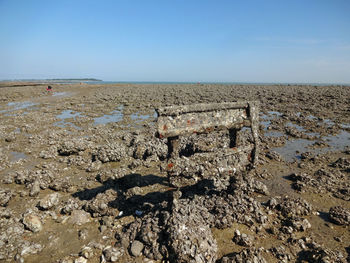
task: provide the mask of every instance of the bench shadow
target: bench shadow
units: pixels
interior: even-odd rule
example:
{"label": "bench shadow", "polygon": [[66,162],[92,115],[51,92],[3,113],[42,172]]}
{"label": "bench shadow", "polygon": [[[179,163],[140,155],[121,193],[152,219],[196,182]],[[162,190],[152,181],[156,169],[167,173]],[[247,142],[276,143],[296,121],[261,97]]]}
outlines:
{"label": "bench shadow", "polygon": [[121,178],[117,179],[108,179],[103,182],[101,186],[91,189],[85,189],[81,191],[75,192],[72,196],[80,199],[81,200],[91,200],[96,197],[99,193],[103,193],[109,189],[113,189],[117,192],[126,191],[131,188],[138,186],[139,187],[143,187],[156,184],[160,184],[167,185],[167,179],[163,177],[157,176],[151,174],[143,176],[142,175],[133,173],[134,174],[129,174]]}
{"label": "bench shadow", "polygon": [[348,262],[350,262],[350,246],[346,247],[345,249],[347,253],[348,254],[346,259],[347,259]]}
{"label": "bench shadow", "polygon": [[333,223],[330,218],[329,215],[329,213],[325,212],[319,212],[319,217],[323,220],[328,223]]}
{"label": "bench shadow", "polygon": [[[117,198],[108,202],[108,206],[123,212],[122,217],[134,215],[141,217],[149,212],[168,208],[172,200],[174,191],[179,190],[182,192],[181,198],[194,198],[195,195],[211,195],[215,193],[213,182],[210,180],[202,180],[193,185],[183,187],[178,189],[169,186],[168,177],[162,177],[151,174],[142,176],[141,174],[130,174],[118,179],[109,179],[103,182],[101,186],[95,188],[82,190],[72,194],[72,196],[81,200],[90,201],[94,199],[98,194],[103,193],[112,188],[117,194]],[[144,194],[132,194],[127,190],[137,187],[145,187],[157,184],[164,185],[163,189],[154,191]]]}

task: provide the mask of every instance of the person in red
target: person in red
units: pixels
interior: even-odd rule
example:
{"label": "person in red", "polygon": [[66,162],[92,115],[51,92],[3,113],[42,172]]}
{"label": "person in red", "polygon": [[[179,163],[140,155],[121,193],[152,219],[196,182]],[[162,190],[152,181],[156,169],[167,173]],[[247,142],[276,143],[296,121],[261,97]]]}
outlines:
{"label": "person in red", "polygon": [[52,91],[52,87],[50,86],[49,86],[45,89],[49,92]]}

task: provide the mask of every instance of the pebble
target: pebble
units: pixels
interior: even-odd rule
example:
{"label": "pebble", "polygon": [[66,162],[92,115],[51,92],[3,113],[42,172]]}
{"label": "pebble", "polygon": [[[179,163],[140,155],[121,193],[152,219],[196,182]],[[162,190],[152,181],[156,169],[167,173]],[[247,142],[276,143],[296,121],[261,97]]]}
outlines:
{"label": "pebble", "polygon": [[141,255],[144,245],[140,241],[136,240],[132,243],[130,250],[131,254],[135,257],[137,257]]}

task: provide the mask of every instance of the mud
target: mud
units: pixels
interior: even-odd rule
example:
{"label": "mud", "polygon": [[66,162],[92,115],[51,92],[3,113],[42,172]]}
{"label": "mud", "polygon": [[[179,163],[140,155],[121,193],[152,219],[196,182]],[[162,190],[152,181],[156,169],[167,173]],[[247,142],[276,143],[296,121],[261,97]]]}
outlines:
{"label": "mud", "polygon": [[[350,258],[350,103],[350,86],[314,86],[202,85],[80,84],[53,84],[53,92],[48,93],[44,83],[1,83],[0,98],[0,262],[159,262],[163,261],[184,262],[349,262]],[[169,184],[166,169],[168,149],[167,141],[156,137],[156,108],[177,105],[230,102],[235,100],[260,101],[260,153],[258,162],[253,169],[239,172],[230,178],[225,178],[225,187],[218,187],[208,174],[193,183],[176,188]],[[228,144],[226,132],[213,135],[195,136],[180,142],[180,151],[184,158],[192,152],[206,151],[210,148],[220,149]],[[242,142],[252,140],[247,129],[240,136]]]}

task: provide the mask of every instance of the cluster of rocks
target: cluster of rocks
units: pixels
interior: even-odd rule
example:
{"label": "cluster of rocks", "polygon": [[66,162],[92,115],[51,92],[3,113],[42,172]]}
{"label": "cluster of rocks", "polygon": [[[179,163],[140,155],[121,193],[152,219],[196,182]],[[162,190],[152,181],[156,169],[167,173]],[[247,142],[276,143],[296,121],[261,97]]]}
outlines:
{"label": "cluster of rocks", "polygon": [[[30,110],[26,115],[22,109],[9,117],[2,115],[0,127],[0,170],[1,174],[0,205],[0,261],[49,261],[50,246],[54,246],[59,253],[52,257],[63,263],[102,262],[126,262],[136,260],[147,262],[166,260],[177,262],[346,262],[346,252],[343,248],[349,237],[339,235],[336,241],[343,252],[330,249],[326,244],[321,244],[326,238],[313,235],[319,230],[313,225],[316,208],[301,198],[280,197],[256,178],[271,179],[274,171],[268,167],[266,172],[249,174],[236,170],[234,174],[228,174],[223,171],[205,173],[215,166],[225,167],[223,163],[206,164],[198,160],[199,166],[190,160],[190,155],[212,154],[214,148],[222,149],[230,146],[229,135],[224,132],[195,135],[180,138],[180,159],[172,164],[175,170],[179,167],[187,167],[187,171],[177,171],[190,180],[180,184],[177,192],[169,184],[163,172],[168,172],[168,147],[166,139],[160,139],[155,136],[154,123],[141,123],[134,127],[123,121],[137,110],[143,114],[151,114],[154,108],[166,105],[230,101],[234,99],[260,99],[264,110],[277,110],[284,113],[273,120],[267,129],[282,132],[282,137],[270,137],[261,135],[263,157],[258,164],[282,164],[280,170],[294,168],[299,164],[285,164],[281,156],[271,148],[285,143],[288,136],[295,138],[314,139],[305,132],[316,132],[323,136],[336,133],[340,129],[338,124],[328,127],[322,119],[329,118],[338,123],[349,121],[347,105],[350,90],[342,87],[254,86],[217,86],[203,84],[183,86],[173,85],[162,86],[138,85],[134,87],[107,87],[92,89],[85,87],[81,97],[73,97],[61,100],[55,109],[55,102],[40,104],[40,110]],[[312,190],[316,193],[331,193],[344,203],[326,211],[329,226],[346,232],[349,225],[349,210],[343,200],[349,200],[349,158],[343,156],[336,160],[317,158],[309,153],[302,153],[299,167],[301,171],[291,176],[293,188],[300,192]],[[93,126],[93,118],[98,117],[121,104],[125,106],[122,126],[115,123]],[[32,87],[10,90],[2,89],[1,101],[6,102],[35,94],[41,97],[47,95]],[[87,112],[70,122],[83,128],[71,126],[60,127],[54,124],[58,120],[53,116],[65,109],[80,111],[84,108]],[[69,229],[79,241],[79,247],[74,248],[74,253],[55,243],[60,237],[58,229]],[[222,255],[222,245],[215,231],[224,231],[229,238],[224,243],[234,246],[230,254]],[[250,133],[243,132],[237,139],[240,145],[253,142]],[[11,159],[10,151],[22,151],[27,157],[18,162]],[[288,121],[306,128],[303,132],[287,125]],[[146,175],[149,167],[163,176]],[[318,116],[318,120],[310,120],[309,114]],[[176,172],[171,183],[176,186]],[[336,112],[328,111],[329,107],[336,107]]]}
{"label": "cluster of rocks", "polygon": [[[294,189],[303,192],[307,190],[312,190],[323,193],[328,192],[332,193],[336,197],[348,201],[350,200],[350,183],[346,174],[343,172],[335,169],[331,170],[328,168],[322,168],[317,170],[313,174],[305,173],[294,173],[289,176],[293,183],[292,185]],[[334,163],[339,164],[339,160]]]}

